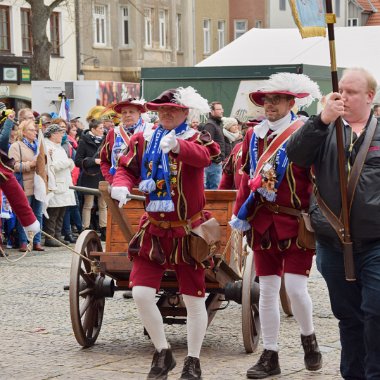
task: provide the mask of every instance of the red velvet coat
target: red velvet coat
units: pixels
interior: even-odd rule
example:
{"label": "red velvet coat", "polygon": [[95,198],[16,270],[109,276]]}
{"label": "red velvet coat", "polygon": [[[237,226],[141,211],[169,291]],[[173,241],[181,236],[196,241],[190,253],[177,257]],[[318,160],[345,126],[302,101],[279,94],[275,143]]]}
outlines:
{"label": "red velvet coat", "polygon": [[[112,149],[114,144],[115,138],[115,131],[113,127],[108,133],[104,144],[100,152],[100,158],[101,160],[100,167],[102,174],[106,181],[110,183],[111,185],[113,182],[113,176],[110,172],[110,169],[112,165],[111,157],[112,153]],[[129,135],[126,131],[126,135],[129,136]]]}
{"label": "red velvet coat", "polygon": [[[275,203],[282,206],[300,209],[307,210],[309,206],[309,201],[312,189],[310,170],[302,168],[290,162],[287,168],[286,173],[278,189]],[[254,232],[253,236],[259,238],[263,235],[272,227],[277,237],[277,240],[285,240],[297,236],[298,228],[298,221],[296,217],[280,213],[273,213],[265,207],[256,209],[259,202],[264,200],[257,192],[255,195],[255,207],[251,214],[255,216],[250,222]],[[236,216],[244,201],[249,197],[250,191],[248,184],[249,179],[250,159],[249,145],[254,131],[251,128],[247,133],[243,142],[242,152],[243,174],[235,206],[234,213]],[[264,139],[259,139],[259,156],[263,153],[264,145]],[[270,144],[271,140],[269,133],[267,143]]]}
{"label": "red velvet coat", "polygon": [[[150,212],[143,215],[139,226],[146,225],[146,230],[145,235],[147,234],[163,238],[182,238],[189,232],[183,227],[164,229],[150,223],[146,220],[148,215],[158,221],[172,221],[187,220],[201,211],[205,208],[204,179],[204,168],[211,164],[211,157],[220,153],[218,145],[211,140],[210,135],[206,132],[196,132],[193,136],[187,139],[178,139],[180,150],[178,154],[170,152],[169,157],[169,164],[171,171],[171,187],[172,199],[175,206],[175,211],[166,213],[162,212]],[[127,186],[130,190],[141,181],[141,167],[142,159],[147,145],[142,132],[131,136],[128,154],[120,158],[119,165],[113,180],[113,186]],[[148,252],[151,247],[143,247],[150,244],[150,240],[145,237],[140,255],[142,251]],[[199,219],[193,223],[193,228],[203,222]],[[149,204],[149,195],[146,195],[146,204]],[[178,247],[180,247],[182,242],[178,241]],[[177,261],[180,255],[175,256]]]}
{"label": "red velvet coat", "polygon": [[239,142],[239,143],[235,145],[228,158],[223,166],[222,178],[220,183],[218,189],[224,190],[235,189],[239,189],[242,176],[241,165],[242,167],[242,148],[243,142]]}

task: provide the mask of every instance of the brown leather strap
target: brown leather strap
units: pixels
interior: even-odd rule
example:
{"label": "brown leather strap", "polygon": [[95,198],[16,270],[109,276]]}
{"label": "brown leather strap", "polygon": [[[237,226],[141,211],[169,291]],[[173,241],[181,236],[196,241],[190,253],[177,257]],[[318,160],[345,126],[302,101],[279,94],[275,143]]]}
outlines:
{"label": "brown leather strap", "polygon": [[279,213],[281,213],[294,216],[299,217],[301,213],[301,210],[300,210],[293,208],[283,206],[277,205],[279,204],[266,202],[262,204],[264,206],[271,211],[276,214]]}
{"label": "brown leather strap", "polygon": [[[365,135],[363,142],[360,147],[351,172],[347,187],[347,197],[349,208],[349,215],[351,210],[351,209],[355,191],[359,177],[363,167],[365,159],[367,155],[370,144],[373,138],[374,133],[376,129],[377,122],[376,118],[372,117]],[[321,211],[330,224],[333,228],[337,234],[342,243],[344,243],[344,226],[342,222],[333,212],[327,205],[317,190],[316,195],[316,199]]]}
{"label": "brown leather strap", "polygon": [[317,191],[315,195],[319,207],[323,214],[337,234],[338,238],[340,239],[343,244],[344,241],[344,226],[342,222],[333,212],[327,205],[323,200],[318,191]]}
{"label": "brown leather strap", "polygon": [[179,227],[183,227],[192,223],[197,220],[201,219],[203,215],[202,210],[194,215],[188,220],[168,221],[165,220],[159,221],[148,215],[148,218],[151,224],[152,224],[163,229],[175,228]]}
{"label": "brown leather strap", "polygon": [[360,147],[350,174],[350,177],[347,186],[347,193],[348,209],[350,213],[357,184],[358,181],[372,140],[376,129],[377,123],[377,119],[373,116],[365,133],[364,139]]}

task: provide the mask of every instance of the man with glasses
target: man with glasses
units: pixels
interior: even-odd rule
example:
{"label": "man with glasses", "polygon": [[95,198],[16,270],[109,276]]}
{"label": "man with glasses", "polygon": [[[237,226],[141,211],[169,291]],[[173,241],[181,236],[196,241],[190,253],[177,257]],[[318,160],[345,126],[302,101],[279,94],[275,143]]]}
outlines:
{"label": "man with glasses", "polygon": [[312,316],[312,302],[307,289],[307,280],[311,269],[314,250],[301,246],[298,236],[299,218],[301,210],[307,210],[312,189],[310,170],[298,167],[289,161],[284,150],[290,134],[304,123],[291,111],[294,106],[307,106],[316,98],[322,97],[317,84],[302,74],[279,73],[271,76],[261,89],[249,94],[250,100],[256,105],[264,108],[266,119],[247,133],[243,143],[242,162],[243,174],[234,211],[236,217],[230,223],[233,227],[245,232],[248,242],[254,253],[254,261],[260,289],[259,311],[264,350],[257,363],[247,371],[247,378],[260,379],[281,373],[278,355],[278,337],[280,324],[279,293],[283,274],[287,293],[290,299],[294,316],[300,327],[301,340],[304,351],[304,362],[307,370],[315,371],[322,367],[322,359],[315,335]]}
{"label": "man with glasses", "polygon": [[217,189],[219,185],[222,175],[222,164],[225,157],[225,144],[222,125],[222,119],[224,111],[221,103],[217,101],[213,101],[210,106],[211,110],[209,116],[209,118],[206,123],[202,129],[208,132],[211,136],[212,140],[218,144],[220,148],[220,154],[216,157],[212,157],[212,162],[210,166],[205,169],[204,183],[205,189]]}

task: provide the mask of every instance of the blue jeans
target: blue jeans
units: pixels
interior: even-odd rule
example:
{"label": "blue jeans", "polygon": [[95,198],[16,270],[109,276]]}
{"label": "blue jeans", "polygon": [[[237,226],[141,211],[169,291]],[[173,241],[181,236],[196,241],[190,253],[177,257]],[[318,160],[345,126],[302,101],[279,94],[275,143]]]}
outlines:
{"label": "blue jeans", "polygon": [[[42,230],[42,211],[43,205],[41,201],[36,200],[34,196],[32,195],[27,197],[29,203],[32,209],[34,214],[39,222]],[[17,230],[19,237],[19,243],[21,244],[26,243],[29,241],[28,240],[23,227],[18,220],[17,226]],[[39,232],[34,236],[33,240],[33,244],[40,243],[41,243],[41,233]]]}
{"label": "blue jeans", "polygon": [[380,242],[370,246],[364,250],[354,252],[354,262],[357,281],[353,282],[345,281],[343,255],[341,251],[334,250],[328,246],[317,243],[317,255],[316,260],[318,269],[326,281],[329,293],[332,310],[335,317],[339,320],[340,338],[342,348],[340,369],[343,379],[380,379]]}
{"label": "blue jeans", "polygon": [[222,174],[222,163],[211,163],[211,165],[204,170],[204,185],[205,189],[217,189],[221,180]]}
{"label": "blue jeans", "polygon": [[74,206],[67,206],[66,209],[63,221],[62,234],[62,235],[66,236],[70,234],[71,234],[71,226],[72,222],[77,228],[79,232],[83,229],[81,216],[79,208],[79,200],[76,192],[75,191],[76,205]]}

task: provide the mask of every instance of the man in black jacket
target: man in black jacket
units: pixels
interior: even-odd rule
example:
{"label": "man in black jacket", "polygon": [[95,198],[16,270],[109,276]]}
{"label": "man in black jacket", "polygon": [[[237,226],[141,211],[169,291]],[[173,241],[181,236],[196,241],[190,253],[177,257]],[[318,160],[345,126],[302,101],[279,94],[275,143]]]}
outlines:
{"label": "man in black jacket", "polygon": [[339,238],[314,199],[311,203],[310,213],[317,240],[317,266],[327,283],[333,313],[339,321],[340,336],[342,348],[340,369],[343,379],[380,379],[380,371],[380,204],[380,122],[375,119],[371,110],[371,105],[376,92],[377,83],[373,76],[363,68],[346,69],[339,83],[339,93],[333,93],[320,115],[311,117],[304,126],[294,133],[287,145],[287,153],[289,160],[303,167],[313,166],[316,179],[316,186],[321,197],[338,219],[341,214],[341,195],[339,191],[338,156],[334,123],[339,116],[343,118],[343,131],[345,150],[346,172],[350,173],[371,121],[376,122],[376,129],[357,183],[349,212],[350,216],[351,237],[353,244],[356,281],[345,281],[343,250]]}
{"label": "man in black jacket", "polygon": [[202,129],[208,132],[211,136],[212,140],[218,144],[220,148],[221,153],[217,156],[212,158],[212,162],[210,166],[205,169],[205,176],[204,180],[206,189],[217,189],[222,175],[222,163],[225,157],[225,146],[224,137],[222,129],[222,119],[224,110],[220,102],[215,101],[210,104],[211,111],[209,118],[206,123]]}

